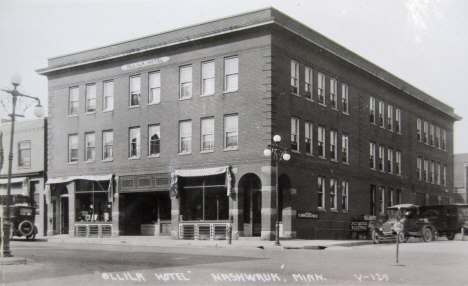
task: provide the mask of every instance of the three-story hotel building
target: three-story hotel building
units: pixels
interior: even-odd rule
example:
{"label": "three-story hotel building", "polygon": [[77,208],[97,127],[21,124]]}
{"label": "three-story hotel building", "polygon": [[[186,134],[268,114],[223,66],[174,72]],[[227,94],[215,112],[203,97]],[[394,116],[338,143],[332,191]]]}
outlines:
{"label": "three-story hotel building", "polygon": [[[47,67],[36,71],[49,79],[49,109],[47,147],[48,178],[44,197],[47,207],[47,235],[64,234],[80,236],[165,235],[187,239],[219,239],[224,237],[228,225],[232,226],[233,237],[256,236],[266,239],[274,239],[277,214],[280,221],[280,237],[313,238],[350,238],[349,223],[363,216],[384,218],[386,207],[399,203],[435,204],[449,202],[453,195],[453,123],[461,118],[450,107],[277,10],[269,8],[50,59]],[[262,155],[274,136],[279,134],[292,159],[279,162],[278,170],[272,158]],[[276,193],[280,199],[276,208]]]}

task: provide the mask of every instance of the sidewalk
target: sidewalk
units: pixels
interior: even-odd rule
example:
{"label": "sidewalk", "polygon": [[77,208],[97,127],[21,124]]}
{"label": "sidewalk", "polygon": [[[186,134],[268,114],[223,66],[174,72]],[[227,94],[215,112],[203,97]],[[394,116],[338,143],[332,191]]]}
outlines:
{"label": "sidewalk", "polygon": [[371,240],[315,240],[293,239],[288,239],[280,240],[280,246],[275,246],[275,241],[260,240],[260,238],[242,237],[237,240],[232,240],[230,245],[227,240],[178,240],[168,236],[161,236],[157,237],[147,236],[123,236],[116,238],[95,238],[73,237],[66,235],[58,235],[51,237],[46,237],[38,238],[39,241],[45,241],[55,243],[85,243],[98,244],[121,245],[151,246],[162,247],[203,247],[226,248],[246,247],[247,248],[259,248],[271,250],[298,249],[324,249],[337,246],[346,247],[372,244]]}

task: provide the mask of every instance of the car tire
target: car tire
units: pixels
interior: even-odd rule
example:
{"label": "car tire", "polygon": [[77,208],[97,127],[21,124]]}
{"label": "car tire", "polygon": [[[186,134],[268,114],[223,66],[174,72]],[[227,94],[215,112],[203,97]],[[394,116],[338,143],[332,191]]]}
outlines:
{"label": "car tire", "polygon": [[372,234],[372,240],[374,244],[379,244],[380,242],[380,237],[379,233],[374,230]]}
{"label": "car tire", "polygon": [[434,240],[434,234],[433,230],[429,227],[427,227],[427,226],[423,228],[422,233],[422,237],[424,242],[429,242]]}
{"label": "car tire", "polygon": [[447,239],[450,240],[454,240],[455,236],[455,233],[449,233],[447,234],[446,235]]}
{"label": "car tire", "polygon": [[[23,235],[26,236],[26,237],[32,235],[34,232],[34,225],[31,221],[27,220],[23,220],[18,226],[18,230],[22,236]],[[26,232],[23,228],[23,227],[27,227],[29,224],[29,228]]]}
{"label": "car tire", "polygon": [[399,244],[400,243],[406,243],[408,239],[405,235],[404,232],[400,232],[398,235]]}

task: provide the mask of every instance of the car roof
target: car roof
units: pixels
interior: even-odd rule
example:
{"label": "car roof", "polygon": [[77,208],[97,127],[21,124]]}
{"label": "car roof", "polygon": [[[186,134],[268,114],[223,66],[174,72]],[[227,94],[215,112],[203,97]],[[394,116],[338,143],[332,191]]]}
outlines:
{"label": "car roof", "polygon": [[400,209],[404,208],[405,209],[418,209],[419,207],[418,205],[410,204],[398,204],[400,205],[395,205],[388,208],[389,209]]}

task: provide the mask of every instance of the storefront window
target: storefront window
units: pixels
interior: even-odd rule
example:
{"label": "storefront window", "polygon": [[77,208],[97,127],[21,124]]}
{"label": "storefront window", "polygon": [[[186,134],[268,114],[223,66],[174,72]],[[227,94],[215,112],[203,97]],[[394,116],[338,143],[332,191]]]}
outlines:
{"label": "storefront window", "polygon": [[181,214],[184,221],[191,221],[195,220],[200,221],[212,220],[216,221],[229,219],[229,199],[225,184],[225,174],[213,176],[185,178],[181,179]]}
{"label": "storefront window", "polygon": [[99,181],[77,180],[76,183],[75,206],[76,212],[76,221],[91,222],[108,222],[112,220],[112,204],[108,202],[108,191],[110,182],[106,181]]}

